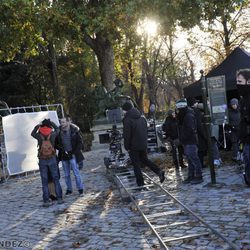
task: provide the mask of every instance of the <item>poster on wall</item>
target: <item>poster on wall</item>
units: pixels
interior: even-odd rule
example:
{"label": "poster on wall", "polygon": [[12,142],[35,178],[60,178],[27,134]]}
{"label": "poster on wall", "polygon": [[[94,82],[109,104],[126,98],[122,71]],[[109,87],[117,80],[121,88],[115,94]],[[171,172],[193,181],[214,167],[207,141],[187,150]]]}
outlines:
{"label": "poster on wall", "polygon": [[210,108],[212,121],[213,124],[221,125],[227,123],[228,123],[228,115],[227,100],[225,84],[225,76],[223,75],[219,76],[207,78],[207,82],[208,96],[210,104]]}
{"label": "poster on wall", "polygon": [[12,175],[38,170],[37,145],[37,140],[32,137],[31,133],[34,127],[45,119],[49,119],[59,126],[58,116],[56,111],[39,111],[41,112],[23,113],[19,113],[6,116],[2,118],[4,137],[6,149],[7,157],[7,168],[10,176]]}

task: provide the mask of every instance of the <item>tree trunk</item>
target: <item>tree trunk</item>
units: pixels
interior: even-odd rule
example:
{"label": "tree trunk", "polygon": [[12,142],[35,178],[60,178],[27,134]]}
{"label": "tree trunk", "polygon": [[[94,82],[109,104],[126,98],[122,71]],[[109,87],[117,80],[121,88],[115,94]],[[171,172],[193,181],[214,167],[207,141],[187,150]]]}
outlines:
{"label": "tree trunk", "polygon": [[92,48],[96,55],[98,60],[99,66],[100,75],[102,84],[108,91],[112,90],[114,88],[114,84],[113,82],[115,78],[114,63],[114,53],[113,48],[110,42],[107,38],[105,38],[103,34],[96,34],[96,38],[92,38],[88,35],[86,33],[84,36],[84,40],[88,46],[89,45]]}
{"label": "tree trunk", "polygon": [[52,42],[49,42],[48,47],[48,53],[50,61],[49,66],[50,73],[53,85],[53,93],[55,101],[58,102],[59,100],[59,85],[58,81],[57,66],[56,54],[54,46]]}
{"label": "tree trunk", "polygon": [[138,108],[142,113],[143,111],[143,100],[144,92],[144,88],[143,84],[141,84],[139,92],[138,90],[134,84],[131,84],[131,86],[135,99],[136,105],[137,103]]}
{"label": "tree trunk", "polygon": [[227,20],[226,16],[223,16],[222,18],[222,22],[224,34],[224,47],[226,54],[227,57],[231,52],[230,34],[229,30],[228,29]]}
{"label": "tree trunk", "polygon": [[190,58],[188,53],[187,52],[186,50],[185,52],[186,56],[188,61],[190,65],[190,73],[191,71],[190,75],[191,79],[191,83],[194,83],[195,82],[194,69],[194,64],[191,58]]}

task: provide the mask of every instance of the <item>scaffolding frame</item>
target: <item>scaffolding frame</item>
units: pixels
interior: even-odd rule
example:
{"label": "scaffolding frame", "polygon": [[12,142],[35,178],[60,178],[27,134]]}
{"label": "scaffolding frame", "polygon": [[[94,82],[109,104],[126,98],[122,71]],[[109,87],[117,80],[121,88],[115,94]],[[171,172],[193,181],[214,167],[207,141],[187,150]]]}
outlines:
{"label": "scaffolding frame", "polygon": [[[7,154],[4,137],[4,133],[2,123],[2,117],[5,116],[14,114],[19,113],[35,112],[46,111],[53,111],[53,110],[57,112],[59,118],[63,118],[64,116],[64,112],[63,105],[61,104],[55,104],[37,105],[18,107],[9,107],[6,102],[1,101],[1,105],[6,107],[4,108],[0,108],[0,158],[1,156],[0,163],[0,170],[2,173],[3,180],[7,181],[8,180],[10,176],[8,172],[7,165]],[[28,172],[25,172],[25,176],[28,176]],[[35,176],[35,171],[31,171]],[[24,174],[22,173],[23,174],[18,174],[19,177]]]}

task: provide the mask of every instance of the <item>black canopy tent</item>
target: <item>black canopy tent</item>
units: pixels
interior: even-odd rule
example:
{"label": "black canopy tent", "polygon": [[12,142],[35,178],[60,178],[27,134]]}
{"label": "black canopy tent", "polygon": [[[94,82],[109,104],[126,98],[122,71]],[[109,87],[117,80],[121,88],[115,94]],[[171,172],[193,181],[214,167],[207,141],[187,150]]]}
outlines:
{"label": "black canopy tent", "polygon": [[[245,68],[250,68],[250,53],[241,48],[237,47],[237,48],[233,50],[231,54],[220,64],[214,69],[209,72],[206,76],[206,78],[216,76],[225,75],[226,83],[226,89],[228,98],[237,97],[238,97],[238,95],[236,85],[236,79],[235,75],[237,70]],[[194,97],[199,98],[202,96],[201,85],[201,81],[199,80],[184,88],[184,96],[187,98]]]}

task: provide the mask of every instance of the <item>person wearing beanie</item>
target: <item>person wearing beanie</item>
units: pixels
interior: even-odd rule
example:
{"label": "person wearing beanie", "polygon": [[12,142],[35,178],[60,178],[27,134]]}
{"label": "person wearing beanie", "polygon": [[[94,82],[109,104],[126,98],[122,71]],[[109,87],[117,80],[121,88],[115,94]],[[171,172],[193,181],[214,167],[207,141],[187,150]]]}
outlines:
{"label": "person wearing beanie", "polygon": [[234,98],[230,100],[230,106],[228,110],[228,115],[229,121],[227,126],[226,127],[229,135],[229,139],[231,143],[232,157],[232,161],[234,162],[238,162],[238,157],[237,159],[239,148],[239,132],[240,116],[240,112],[238,106],[238,99]]}
{"label": "person wearing beanie", "polygon": [[171,147],[172,150],[171,150],[173,161],[173,163],[176,169],[179,169],[179,167],[183,168],[187,167],[184,163],[183,154],[184,152],[183,147],[179,142],[178,126],[175,112],[173,110],[169,110],[167,113],[168,115],[165,120],[162,126],[162,129],[165,133],[166,139],[169,140]]}
{"label": "person wearing beanie", "polygon": [[176,102],[176,108],[179,109],[186,108],[188,104],[187,103],[187,99],[185,98],[183,98],[179,100]]}
{"label": "person wearing beanie", "polygon": [[244,175],[245,181],[248,186],[250,186],[250,68],[246,69],[242,69],[236,72],[236,84],[238,91],[238,92],[241,97],[239,105],[240,107],[240,113],[241,117],[239,127],[239,137],[242,144],[243,142],[243,156],[245,167],[245,171]]}
{"label": "person wearing beanie", "polygon": [[38,142],[38,148],[39,169],[41,177],[42,184],[43,198],[43,207],[47,207],[51,205],[50,199],[49,184],[49,174],[51,174],[52,179],[54,183],[56,196],[58,204],[63,203],[62,196],[62,190],[59,179],[60,179],[59,172],[55,150],[55,141],[57,136],[59,132],[58,128],[55,123],[48,119],[44,119],[41,123],[35,126],[30,135],[35,138]]}
{"label": "person wearing beanie", "polygon": [[122,109],[125,111],[128,111],[133,108],[133,104],[132,103],[127,101],[128,102],[126,102],[122,105]]}
{"label": "person wearing beanie", "polygon": [[123,120],[123,129],[124,147],[128,152],[133,166],[137,184],[142,190],[146,190],[142,187],[145,185],[144,180],[141,169],[142,165],[148,166],[152,171],[158,175],[161,183],[165,181],[165,172],[158,167],[158,166],[148,159],[147,152],[147,141],[148,133],[147,122],[144,116],[142,116],[138,109],[132,107],[131,103],[125,102],[122,107],[126,113]]}
{"label": "person wearing beanie", "polygon": [[237,98],[234,98],[230,100],[230,104],[231,106],[236,105],[237,107],[239,102]]}
{"label": "person wearing beanie", "polygon": [[198,184],[203,182],[202,173],[202,168],[200,160],[198,156],[198,145],[197,123],[194,112],[189,106],[188,108],[186,99],[182,99],[176,102],[177,113],[177,117],[180,143],[184,146],[184,153],[187,159],[188,163],[188,177],[182,182],[185,184],[191,183],[192,184]]}

